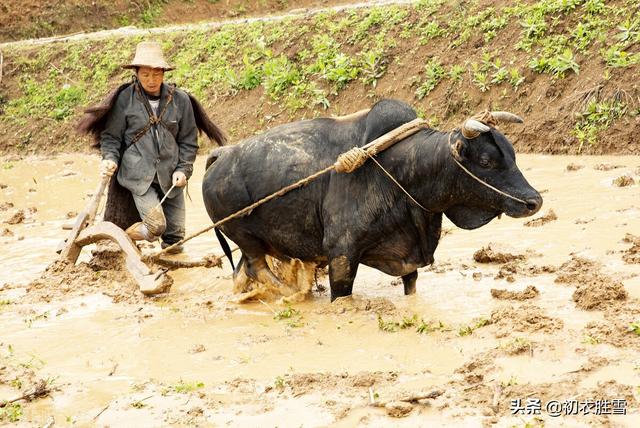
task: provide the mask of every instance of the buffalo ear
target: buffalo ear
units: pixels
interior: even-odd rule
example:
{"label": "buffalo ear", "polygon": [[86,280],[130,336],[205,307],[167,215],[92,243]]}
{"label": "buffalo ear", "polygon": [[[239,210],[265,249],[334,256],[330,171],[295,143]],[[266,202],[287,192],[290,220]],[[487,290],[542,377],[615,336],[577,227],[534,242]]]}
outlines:
{"label": "buffalo ear", "polygon": [[452,155],[457,161],[462,161],[463,155],[462,155],[464,147],[464,142],[460,139],[458,139],[450,146]]}

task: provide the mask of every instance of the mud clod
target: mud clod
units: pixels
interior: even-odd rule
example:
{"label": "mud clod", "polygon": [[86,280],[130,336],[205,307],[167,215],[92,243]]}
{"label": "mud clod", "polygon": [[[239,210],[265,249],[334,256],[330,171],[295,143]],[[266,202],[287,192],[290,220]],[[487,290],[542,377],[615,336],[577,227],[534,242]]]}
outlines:
{"label": "mud clod", "polygon": [[538,332],[549,333],[555,330],[561,329],[564,325],[562,320],[545,315],[542,309],[533,305],[523,305],[518,307],[502,307],[492,312],[490,321],[497,327],[496,337],[505,337],[510,335],[513,331],[530,332]]}
{"label": "mud clod", "polygon": [[566,283],[570,284],[580,282],[593,275],[594,272],[598,272],[601,268],[601,264],[586,258],[576,256],[572,256],[571,260],[567,261],[561,265],[557,272],[557,276],[555,280],[556,283]]}
{"label": "mud clod", "polygon": [[319,314],[340,314],[348,312],[371,312],[383,315],[393,315],[397,314],[396,306],[389,300],[385,298],[365,298],[355,295],[337,299],[334,302],[316,310],[315,312]]}
{"label": "mud clod", "polygon": [[321,391],[338,387],[341,389],[349,389],[353,388],[361,390],[365,390],[374,385],[386,385],[395,382],[399,375],[395,372],[363,372],[365,371],[354,374],[342,373],[343,374],[320,373],[297,373],[284,376],[284,384],[290,387],[295,396],[310,393],[316,391]]}
{"label": "mud clod", "polygon": [[604,276],[594,276],[591,282],[580,285],[573,294],[573,298],[578,308],[586,310],[603,309],[608,306],[611,302],[627,300],[628,294],[622,283],[614,281]]}
{"label": "mud clod", "polygon": [[608,323],[602,322],[589,322],[584,329],[584,335],[593,338],[599,343],[607,343],[620,348],[629,347],[639,347],[640,343],[637,336],[628,331],[628,326],[619,322],[612,322]]}
{"label": "mud clod", "polygon": [[584,334],[595,339],[599,343],[607,343],[617,347],[626,348],[640,349],[640,336],[638,332],[637,326],[640,321],[640,302],[636,300],[627,300],[627,302],[617,305],[613,305],[606,309],[604,314],[606,321],[589,322],[584,329]]}
{"label": "mud clod", "polygon": [[572,259],[564,263],[558,271],[555,282],[576,285],[577,288],[573,295],[573,300],[575,301],[578,308],[586,310],[599,309],[604,309],[612,303],[616,301],[621,301],[627,299],[627,293],[624,288],[623,284],[602,273],[600,263],[585,258],[573,256]]}
{"label": "mud clod", "polygon": [[524,290],[520,291],[512,291],[501,289],[491,289],[491,296],[497,299],[508,300],[525,300],[534,298],[538,296],[539,292],[535,286],[529,285]]}
{"label": "mud clod", "polygon": [[632,244],[632,247],[624,251],[622,258],[625,263],[630,264],[640,264],[640,237],[634,236],[636,235],[626,234],[625,239],[624,237],[623,242]]}
{"label": "mud clod", "polygon": [[11,217],[4,221],[4,223],[12,225],[14,225],[22,223],[25,219],[25,214],[24,210],[17,210]]}
{"label": "mud clod", "polygon": [[551,209],[550,209],[547,214],[544,215],[540,217],[530,220],[524,223],[524,226],[529,227],[538,227],[550,222],[553,221],[557,220],[558,218],[555,212]]}
{"label": "mud clod", "polygon": [[615,169],[622,168],[626,167],[624,165],[614,164],[604,163],[600,163],[602,164],[598,164],[593,167],[594,170],[605,171],[609,171]]}
{"label": "mud clod", "polygon": [[189,351],[190,354],[193,354],[205,352],[206,350],[205,346],[201,344],[196,344],[198,345],[194,345]]}
{"label": "mud clod", "polygon": [[99,246],[93,253],[88,263],[83,262],[75,265],[63,260],[57,260],[48,266],[39,278],[27,285],[25,300],[35,302],[47,302],[60,299],[64,296],[75,296],[96,293],[101,293],[110,297],[115,303],[122,302],[138,303],[144,301],[144,296],[140,293],[138,285],[134,279],[130,276],[125,266],[124,257],[121,252],[117,251],[110,244],[104,247]]}
{"label": "mud clod", "polygon": [[613,184],[618,187],[625,187],[630,186],[635,184],[635,180],[630,176],[628,175],[624,175],[614,179]]}
{"label": "mud clod", "polygon": [[14,204],[10,202],[3,202],[1,203],[0,204],[0,212],[6,211],[14,207]]}
{"label": "mud clod", "polygon": [[572,172],[570,171],[576,171],[584,168],[585,166],[585,165],[573,163],[571,163],[566,166],[566,171]]}
{"label": "mud clod", "polygon": [[518,337],[514,339],[502,345],[501,344],[501,349],[508,355],[519,355],[527,352],[528,353],[532,352],[533,345],[529,340],[522,338]]}
{"label": "mud clod", "polygon": [[405,417],[409,415],[413,409],[413,405],[409,403],[402,401],[394,401],[386,404],[385,407],[388,415],[392,417],[399,418]]}
{"label": "mud clod", "polygon": [[506,249],[502,248],[495,244],[491,243],[487,246],[482,248],[474,253],[473,257],[476,262],[481,263],[505,263],[516,260],[526,260],[526,256],[522,254],[515,254]]}

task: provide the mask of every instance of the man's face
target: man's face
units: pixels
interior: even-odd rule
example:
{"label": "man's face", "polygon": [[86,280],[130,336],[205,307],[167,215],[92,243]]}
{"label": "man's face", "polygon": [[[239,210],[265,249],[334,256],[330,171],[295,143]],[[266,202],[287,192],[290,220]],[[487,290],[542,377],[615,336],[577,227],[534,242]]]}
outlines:
{"label": "man's face", "polygon": [[160,96],[161,87],[164,77],[164,70],[159,68],[139,67],[137,74],[138,78],[143,88],[148,94],[156,96]]}

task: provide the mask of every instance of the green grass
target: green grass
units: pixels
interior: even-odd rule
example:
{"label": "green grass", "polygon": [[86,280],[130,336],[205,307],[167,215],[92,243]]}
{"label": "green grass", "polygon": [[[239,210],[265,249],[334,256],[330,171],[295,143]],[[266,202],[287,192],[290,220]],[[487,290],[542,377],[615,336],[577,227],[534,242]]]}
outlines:
{"label": "green grass", "polygon": [[287,326],[294,328],[298,328],[304,326],[302,319],[303,318],[302,313],[298,310],[288,305],[285,309],[275,312],[273,318],[276,320],[287,320]]}
{"label": "green grass", "polygon": [[570,71],[578,75],[580,68],[579,64],[575,60],[573,52],[570,48],[566,48],[562,52],[554,53],[547,52],[536,58],[532,59],[529,63],[530,68],[539,73],[546,73],[558,78],[564,78],[567,73]]}
{"label": "green grass", "polygon": [[390,332],[395,332],[401,329],[403,330],[412,327],[417,326],[419,322],[418,317],[415,313],[412,317],[403,317],[400,321],[390,320],[384,320],[379,313],[377,315],[378,327],[381,331]]}
{"label": "green grass", "polygon": [[295,317],[302,316],[301,315],[300,311],[288,305],[285,309],[278,311],[274,314],[274,319],[277,320],[290,319]]}
{"label": "green grass", "polygon": [[435,322],[426,322],[422,319],[416,328],[416,332],[420,334],[428,334],[437,331],[447,331],[451,330],[441,321]]}
{"label": "green grass", "polygon": [[285,379],[281,376],[277,376],[274,382],[274,384],[275,388],[280,390],[284,389],[286,385],[285,383]]}
{"label": "green grass", "polygon": [[[166,78],[197,96],[208,109],[214,108],[217,100],[257,94],[258,103],[249,107],[259,117],[264,107],[272,111],[286,111],[289,120],[316,115],[335,104],[343,92],[352,88],[371,97],[395,96],[388,92],[378,92],[382,81],[391,82],[383,88],[413,87],[416,105],[435,123],[443,121],[445,113],[430,108],[434,90],[439,86],[468,86],[494,100],[536,84],[536,79],[525,80],[525,75],[545,74],[559,80],[577,76],[584,66],[599,60],[605,67],[605,78],[614,82],[619,73],[640,65],[640,16],[628,13],[628,4],[613,4],[599,0],[544,0],[527,3],[518,1],[504,8],[484,7],[474,1],[463,5],[437,0],[423,0],[407,6],[387,6],[341,12],[330,11],[305,18],[288,18],[282,21],[224,25],[216,29],[185,31],[158,35],[169,60],[177,68]],[[0,127],[30,141],[47,138],[63,126],[70,128],[86,105],[98,102],[109,89],[128,79],[131,73],[120,68],[129,59],[142,36],[94,41],[78,41],[34,47],[10,47],[3,53],[11,59],[12,74],[2,83],[11,86],[10,94],[0,93]],[[589,109],[575,120],[573,133],[580,150],[586,144],[596,144],[598,136],[615,122],[637,110],[635,105],[619,111],[604,104]],[[140,18],[145,25],[156,25],[161,18],[156,12],[166,0],[147,1]],[[417,58],[425,63],[415,76],[403,76],[406,64]],[[507,46],[494,44],[509,27],[516,38]],[[467,47],[466,55],[457,55],[457,48]],[[33,147],[31,143],[13,145],[23,149]],[[35,131],[27,137],[23,131],[27,126]],[[516,58],[519,62],[506,62],[505,58]]]}
{"label": "green grass", "polygon": [[378,329],[385,332],[396,332],[400,330],[415,329],[416,332],[420,334],[428,334],[437,331],[448,331],[450,330],[445,324],[440,321],[436,322],[432,322],[421,319],[415,314],[409,317],[405,316],[398,320],[386,320],[382,318],[380,314],[377,314]]}
{"label": "green grass", "polygon": [[492,323],[487,318],[480,318],[473,323],[469,325],[461,326],[458,331],[458,335],[462,337],[470,335],[476,330]]}
{"label": "green grass", "polygon": [[509,341],[500,345],[500,348],[504,350],[508,354],[512,355],[516,355],[524,352],[531,349],[532,345],[529,339],[517,337]]}
{"label": "green grass", "polygon": [[636,322],[634,322],[629,325],[629,332],[630,332],[639,336],[640,336],[640,321]]}
{"label": "green grass", "polygon": [[140,15],[140,21],[144,27],[152,27],[158,24],[158,19],[162,14],[162,8],[164,4],[168,3],[168,0],[152,0],[146,2],[146,7],[142,11]]}
{"label": "green grass", "polygon": [[596,345],[600,343],[600,341],[598,338],[588,335],[584,335],[583,338],[582,342],[583,344]]}
{"label": "green grass", "polygon": [[23,410],[21,404],[17,403],[11,403],[4,407],[0,408],[0,422],[4,421],[12,423],[20,421],[23,415]]}
{"label": "green grass", "polygon": [[205,386],[203,382],[185,382],[181,379],[180,382],[170,388],[175,392],[182,394],[187,394],[203,388]]}
{"label": "green grass", "polygon": [[425,80],[420,85],[416,91],[416,96],[418,99],[422,99],[430,93],[438,84],[445,76],[445,69],[437,58],[432,58],[425,66]]}
{"label": "green grass", "polygon": [[574,136],[578,139],[579,144],[578,151],[582,150],[585,144],[592,145],[596,144],[598,136],[612,124],[616,120],[622,117],[626,114],[628,109],[626,103],[614,99],[601,101],[591,100],[587,105],[585,110],[576,114],[577,120],[572,132]]}

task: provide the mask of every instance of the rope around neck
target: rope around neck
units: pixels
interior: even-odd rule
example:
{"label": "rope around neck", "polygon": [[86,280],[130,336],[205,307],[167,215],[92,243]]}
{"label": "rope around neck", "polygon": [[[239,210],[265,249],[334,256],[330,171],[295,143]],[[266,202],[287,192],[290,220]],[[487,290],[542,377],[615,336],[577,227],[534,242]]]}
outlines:
{"label": "rope around neck", "polygon": [[355,147],[340,155],[336,163],[336,171],[350,173],[354,171],[364,164],[369,157],[389,178],[416,206],[427,212],[431,212],[418,202],[377,160],[374,156],[362,147]]}
{"label": "rope around neck", "polygon": [[414,204],[426,212],[432,213],[432,212],[419,203],[416,199],[412,197],[410,193],[394,178],[372,155],[368,155],[370,159],[374,161],[377,166],[391,179]]}
{"label": "rope around neck", "polygon": [[[499,189],[484,181],[475,175],[464,166],[461,163],[456,157],[452,155],[452,158],[457,165],[467,174],[479,183],[488,188],[496,192],[501,195],[525,205],[529,204],[523,200],[506,193]],[[451,137],[453,133],[458,131],[453,130],[449,134],[449,147],[451,147]]]}

